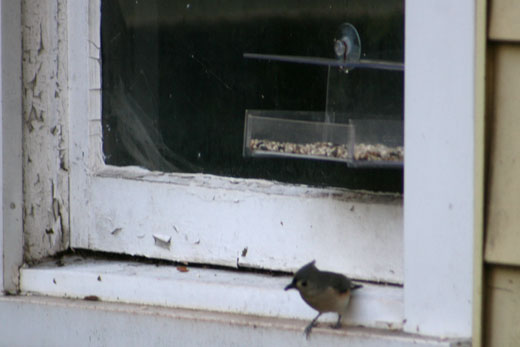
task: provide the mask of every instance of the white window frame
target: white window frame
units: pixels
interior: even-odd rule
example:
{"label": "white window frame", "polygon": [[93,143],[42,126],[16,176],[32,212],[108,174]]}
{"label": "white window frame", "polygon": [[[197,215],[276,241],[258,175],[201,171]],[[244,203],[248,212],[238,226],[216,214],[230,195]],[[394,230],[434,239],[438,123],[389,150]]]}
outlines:
{"label": "white window frame", "polygon": [[405,276],[404,299],[406,323],[405,330],[434,335],[472,335],[474,318],[478,319],[478,306],[472,295],[477,292],[481,254],[482,207],[483,109],[483,49],[485,21],[484,3],[467,0],[454,2],[450,1],[408,0],[406,4],[405,60],[406,64],[405,89],[405,152],[404,247]]}
{"label": "white window frame", "polygon": [[402,198],[395,194],[375,194],[281,184],[264,180],[239,179],[196,174],[160,173],[133,167],[117,167],[103,164],[101,131],[100,1],[89,1],[89,12],[84,11],[86,4],[70,3],[69,34],[70,144],[71,248],[82,248],[181,261],[237,267],[242,266],[274,270],[291,271],[316,258],[319,266],[344,273],[358,279],[403,284],[402,247],[403,243]]}
{"label": "white window frame", "polygon": [[[477,31],[477,22],[483,20],[483,1],[409,0],[406,4],[406,16],[405,141],[406,149],[404,212],[404,297],[405,331],[440,336],[471,337],[472,330],[474,292],[479,275],[476,264],[480,256],[479,244],[482,200],[481,194],[482,152],[481,134],[483,118],[479,98],[483,97],[474,85],[481,86],[482,59],[476,58],[482,33]],[[6,49],[6,36],[22,39],[12,34],[19,32],[19,17],[12,17],[13,23],[7,23],[4,14],[11,1],[3,0],[1,21],[2,39],[1,61],[2,67],[2,162],[3,183],[2,236],[1,242],[3,290],[8,290],[17,284],[12,269],[20,265],[22,252],[21,235],[21,176],[11,172],[13,163],[21,169],[21,143],[20,120],[10,116],[21,113],[21,106],[15,102],[10,105],[5,86],[20,85],[20,75],[4,74],[6,66],[19,66],[18,52]],[[70,83],[70,118],[89,108],[89,101],[79,83]],[[84,59],[90,55],[83,45],[74,45],[79,39],[72,30],[69,39],[70,58]],[[71,147],[71,159],[81,164],[85,153],[77,148],[88,148],[90,139],[81,137]],[[85,193],[87,176],[76,170],[71,170],[71,178],[77,193]],[[77,133],[79,128],[100,131],[100,123],[89,124],[87,117],[71,124],[71,133]],[[86,2],[69,2],[69,22],[76,14],[84,15],[88,10]],[[77,203],[70,202],[72,224],[88,219]],[[78,70],[73,69],[69,71],[70,81],[89,80],[88,69]],[[83,29],[84,21],[73,23]],[[71,192],[72,200],[82,197]],[[84,166],[80,169],[89,172],[89,168]],[[6,182],[15,183],[6,188]],[[12,7],[10,12],[17,13]]]}
{"label": "white window frame", "polygon": [[21,61],[20,3],[7,1],[0,2],[0,109],[1,113],[0,120],[0,181],[2,185],[0,192],[0,200],[2,204],[0,211],[0,226],[3,230],[0,234],[0,290],[4,292],[15,293],[18,285],[19,268],[23,261],[23,219],[22,154]]}

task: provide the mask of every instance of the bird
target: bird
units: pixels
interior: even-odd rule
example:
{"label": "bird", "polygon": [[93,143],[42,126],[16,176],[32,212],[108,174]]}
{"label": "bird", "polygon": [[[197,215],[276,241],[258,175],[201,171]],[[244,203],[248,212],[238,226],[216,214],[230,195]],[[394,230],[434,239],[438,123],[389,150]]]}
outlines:
{"label": "bird", "polygon": [[338,318],[336,323],[332,328],[339,328],[341,325],[341,319],[347,308],[353,291],[363,287],[361,284],[356,284],[342,274],[325,271],[320,271],[315,265],[315,259],[299,269],[295,274],[291,283],[286,286],[285,290],[295,289],[298,290],[303,300],[314,309],[318,311],[318,315],[306,327],[304,332],[308,340],[312,329],[317,323],[318,318],[324,313],[330,312],[334,312],[338,314]]}

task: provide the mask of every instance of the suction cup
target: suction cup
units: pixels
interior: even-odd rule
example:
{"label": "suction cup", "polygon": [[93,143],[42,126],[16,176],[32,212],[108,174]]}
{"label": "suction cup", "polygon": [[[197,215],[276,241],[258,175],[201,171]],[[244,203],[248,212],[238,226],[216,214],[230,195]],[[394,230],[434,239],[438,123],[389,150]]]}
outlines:
{"label": "suction cup", "polygon": [[334,51],[338,60],[349,62],[356,62],[360,60],[361,52],[361,43],[359,35],[357,31],[353,25],[349,23],[343,23],[338,29],[338,30],[334,44]]}

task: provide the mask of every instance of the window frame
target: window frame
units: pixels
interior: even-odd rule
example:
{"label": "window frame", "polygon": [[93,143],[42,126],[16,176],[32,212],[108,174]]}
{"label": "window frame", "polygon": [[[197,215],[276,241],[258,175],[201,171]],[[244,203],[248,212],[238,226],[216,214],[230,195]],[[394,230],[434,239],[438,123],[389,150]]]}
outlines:
{"label": "window frame", "polygon": [[[404,208],[404,259],[405,275],[404,300],[406,321],[404,331],[442,336],[468,337],[472,335],[472,322],[479,319],[471,314],[473,305],[478,315],[478,294],[481,260],[483,168],[483,96],[484,58],[482,45],[485,35],[485,1],[436,1],[418,0],[406,2],[406,69],[405,134],[406,152]],[[22,111],[13,106],[12,113],[6,112],[5,85],[20,84],[20,75],[2,74],[2,164],[3,180],[2,239],[0,243],[2,254],[3,291],[16,287],[16,280],[12,270],[20,267],[23,248],[21,243],[22,227],[21,209],[14,208],[14,218],[7,209],[11,202],[21,207],[21,175],[6,175],[7,169],[18,165],[21,171],[21,144],[20,119],[8,115]],[[15,50],[6,49],[6,35],[20,39],[19,9],[10,1],[2,0],[2,47],[1,56],[2,72],[7,66],[16,67],[20,62]],[[88,109],[89,102],[79,87],[72,82],[69,88],[69,110],[71,118],[82,109]],[[69,22],[88,30],[86,23],[74,21],[76,15],[88,13],[87,2],[70,2],[68,10]],[[88,49],[74,45],[77,38],[72,31],[69,35],[69,59],[79,56],[88,57]],[[71,170],[70,177],[79,194],[88,184],[78,170]],[[88,145],[89,138],[81,138],[71,145],[71,160],[77,160],[86,154],[75,145]],[[84,127],[94,133],[101,130],[101,124],[82,120],[77,124],[71,124],[71,133],[78,127]],[[71,201],[70,212],[72,221],[88,217]],[[90,77],[86,70],[68,72],[71,81]],[[435,166],[423,160],[426,154],[430,158],[441,158],[445,165]],[[6,133],[13,133],[13,151],[8,151]],[[466,65],[462,73],[453,67],[453,61]],[[5,21],[6,13],[15,14],[9,22]],[[441,68],[435,70],[429,67],[439,63]],[[462,90],[466,98],[456,97]],[[81,166],[82,171],[89,172],[88,166]],[[76,196],[71,193],[71,200],[81,198]],[[425,40],[430,45],[424,50]],[[447,175],[448,180],[438,180]],[[433,116],[438,122],[430,122]],[[458,262],[452,267],[455,258]]]}
{"label": "window frame", "polygon": [[[100,1],[89,1],[88,18],[84,8],[71,13],[75,16],[69,26],[69,81],[88,81],[88,84],[71,82],[69,86],[71,169],[70,183],[71,225],[71,247],[82,248],[173,260],[236,267],[249,267],[292,272],[311,259],[317,259],[320,266],[345,273],[351,277],[373,281],[401,284],[403,280],[402,247],[402,200],[400,195],[358,192],[329,188],[316,188],[258,180],[231,178],[200,174],[166,173],[153,172],[135,167],[118,167],[107,165],[103,162],[101,118]],[[132,201],[132,196],[142,196],[138,201]]]}
{"label": "window frame", "polygon": [[19,5],[15,2],[1,1],[0,6],[0,99],[0,181],[2,185],[0,192],[0,200],[2,204],[0,211],[0,290],[4,293],[16,293],[18,288],[19,269],[23,262],[23,211],[22,132],[21,54],[21,34],[20,27],[21,19]]}
{"label": "window frame", "polygon": [[406,64],[405,87],[405,152],[404,243],[405,280],[404,295],[406,324],[405,331],[414,331],[439,336],[474,336],[478,339],[480,319],[480,300],[482,252],[484,125],[485,17],[485,1],[420,1],[406,1],[405,28],[405,58]]}

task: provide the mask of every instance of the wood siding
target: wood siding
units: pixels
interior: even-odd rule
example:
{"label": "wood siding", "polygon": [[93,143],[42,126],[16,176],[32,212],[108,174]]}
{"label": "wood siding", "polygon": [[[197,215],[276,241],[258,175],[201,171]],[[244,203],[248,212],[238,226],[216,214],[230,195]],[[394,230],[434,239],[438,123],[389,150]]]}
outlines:
{"label": "wood siding", "polygon": [[487,103],[487,182],[485,258],[484,315],[484,342],[486,346],[520,346],[520,172],[520,2],[513,0],[494,0],[489,3],[488,50]]}

